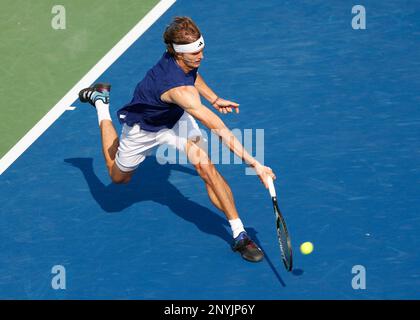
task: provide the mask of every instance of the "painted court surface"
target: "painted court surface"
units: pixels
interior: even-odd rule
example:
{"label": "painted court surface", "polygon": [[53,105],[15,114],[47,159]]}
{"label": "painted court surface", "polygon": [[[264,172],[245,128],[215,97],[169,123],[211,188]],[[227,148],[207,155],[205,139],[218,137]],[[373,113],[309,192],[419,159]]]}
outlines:
{"label": "painted court surface", "polygon": [[[414,299],[420,299],[419,217],[420,147],[420,76],[420,5],[413,1],[364,1],[367,14],[367,30],[352,30],[352,1],[228,1],[216,5],[211,0],[195,1],[180,0],[171,5],[150,28],[96,79],[112,83],[111,106],[115,126],[121,131],[114,112],[130,100],[136,84],[163,53],[162,33],[172,16],[190,15],[198,24],[206,40],[205,58],[199,70],[209,85],[221,96],[241,103],[241,113],[221,116],[231,129],[264,129],[265,163],[277,173],[276,185],[281,207],[286,219],[294,247],[295,271],[287,274],[281,262],[269,195],[256,177],[245,175],[245,165],[216,165],[233,189],[238,209],[246,228],[266,253],[266,260],[257,264],[247,263],[230,250],[231,231],[223,215],[211,205],[203,184],[191,165],[159,164],[154,157],[147,158],[129,185],[113,185],[107,175],[101,150],[96,114],[89,105],[81,105],[74,94],[68,104],[77,108],[66,111],[19,157],[0,175],[0,298],[35,299]],[[27,128],[22,133],[11,134],[2,146],[4,154],[94,66],[157,2],[150,1],[141,8],[122,8],[119,14],[107,9],[108,24],[96,17],[104,30],[123,19],[127,24],[96,52],[95,36],[85,34],[87,48],[78,47],[82,40],[77,37],[66,42],[67,49],[81,59],[82,66],[69,67],[58,53],[46,60],[56,62],[48,83],[20,77],[14,80],[13,97],[26,105],[31,98],[45,97],[32,105],[38,110],[27,113],[25,108],[15,112],[2,103],[1,113],[7,120],[2,131],[6,134],[24,120]],[[66,290],[53,290],[51,268],[57,265],[65,266]],[[357,264],[366,268],[366,290],[354,290],[352,269]],[[70,23],[73,13],[68,9],[67,37],[90,20],[77,18],[77,26]],[[313,241],[316,250],[305,257],[298,250],[300,242]],[[31,88],[30,95],[19,96],[19,85]],[[2,67],[12,76],[19,64]],[[51,19],[51,5],[46,8],[46,19]],[[2,99],[9,96],[9,91],[2,90]],[[50,92],[55,95],[47,104]]]}

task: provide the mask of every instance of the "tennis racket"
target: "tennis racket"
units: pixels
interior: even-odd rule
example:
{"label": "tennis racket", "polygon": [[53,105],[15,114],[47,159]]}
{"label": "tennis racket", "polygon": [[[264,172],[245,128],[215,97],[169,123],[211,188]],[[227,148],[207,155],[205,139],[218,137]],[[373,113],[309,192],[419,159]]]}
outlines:
{"label": "tennis racket", "polygon": [[269,186],[269,190],[273,205],[276,221],[276,228],[282,259],[284,264],[287,271],[291,271],[293,266],[292,249],[291,242],[286,225],[285,221],[278,206],[277,198],[275,189],[273,181],[269,176],[267,181]]}

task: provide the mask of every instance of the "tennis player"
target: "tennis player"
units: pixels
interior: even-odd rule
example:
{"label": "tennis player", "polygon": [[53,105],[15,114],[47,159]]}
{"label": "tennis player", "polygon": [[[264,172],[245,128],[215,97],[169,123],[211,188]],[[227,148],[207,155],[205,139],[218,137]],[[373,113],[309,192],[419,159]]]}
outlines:
{"label": "tennis player", "polygon": [[[99,83],[80,91],[79,97],[82,102],[88,102],[94,106],[97,112],[102,141],[102,149],[110,177],[114,183],[128,183],[137,168],[154,147],[165,143],[186,153],[188,160],[192,163],[205,184],[210,199],[215,206],[224,213],[230,224],[233,235],[232,250],[239,252],[244,259],[253,262],[261,261],[264,256],[263,252],[248,235],[238,214],[230,187],[212,163],[202,145],[203,139],[195,118],[217,134],[228,147],[247,164],[253,168],[267,189],[266,180],[268,176],[276,178],[271,169],[261,164],[249,154],[217,115],[201,103],[200,96],[207,100],[219,112],[225,114],[234,110],[239,114],[239,104],[219,97],[205,82],[198,70],[203,58],[204,39],[197,26],[189,17],[175,17],[163,34],[166,51],[157,63],[147,73],[142,81],[136,86],[132,100],[117,112],[118,118],[122,126],[122,131],[119,139],[113,125],[109,110],[109,102],[110,84]],[[180,131],[182,125],[185,129]]]}

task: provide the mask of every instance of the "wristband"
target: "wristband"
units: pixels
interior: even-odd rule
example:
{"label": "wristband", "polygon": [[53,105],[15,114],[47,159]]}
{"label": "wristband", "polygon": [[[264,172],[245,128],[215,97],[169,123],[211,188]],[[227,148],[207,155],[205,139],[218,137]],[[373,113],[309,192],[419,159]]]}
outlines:
{"label": "wristband", "polygon": [[217,102],[218,98],[219,99],[218,95],[215,100],[213,100],[215,101],[210,104],[213,105]]}

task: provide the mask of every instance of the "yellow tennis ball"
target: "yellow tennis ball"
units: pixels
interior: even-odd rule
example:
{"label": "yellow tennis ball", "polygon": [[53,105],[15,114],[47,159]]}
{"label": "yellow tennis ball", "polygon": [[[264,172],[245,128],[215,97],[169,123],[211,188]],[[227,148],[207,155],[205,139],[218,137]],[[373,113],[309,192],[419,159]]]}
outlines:
{"label": "yellow tennis ball", "polygon": [[305,242],[301,244],[300,249],[301,253],[305,255],[310,254],[313,250],[314,247],[312,243],[310,242]]}

